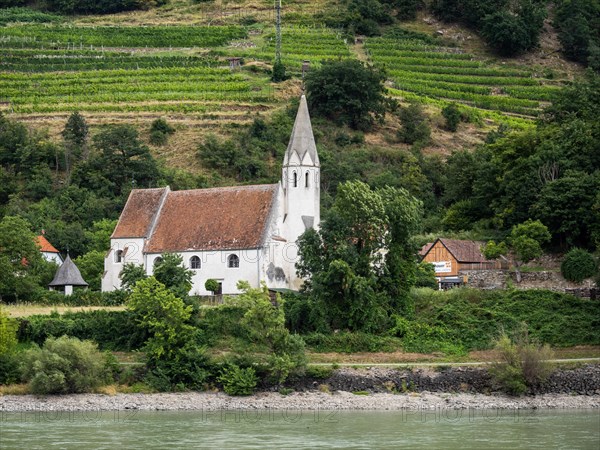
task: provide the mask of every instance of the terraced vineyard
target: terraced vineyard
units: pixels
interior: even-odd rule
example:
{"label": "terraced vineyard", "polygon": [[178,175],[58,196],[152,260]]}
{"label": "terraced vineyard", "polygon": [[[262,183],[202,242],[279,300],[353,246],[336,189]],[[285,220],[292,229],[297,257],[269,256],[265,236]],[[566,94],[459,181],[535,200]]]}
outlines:
{"label": "terraced vineyard", "polygon": [[[282,62],[290,73],[297,74],[301,72],[301,68],[303,60],[309,60],[312,67],[318,67],[323,60],[328,60],[351,57],[350,50],[338,32],[325,28],[290,28],[282,28],[282,45],[281,54]],[[228,54],[235,56],[241,56],[249,60],[255,60],[273,63],[275,58],[275,32],[269,32],[257,39],[258,43],[256,46],[229,50]]]}
{"label": "terraced vineyard", "polygon": [[460,49],[439,46],[419,40],[406,38],[370,38],[366,44],[367,53],[375,64],[385,69],[393,84],[389,91],[392,95],[431,103],[442,106],[451,102],[461,103],[467,108],[487,111],[496,111],[529,119],[536,117],[544,103],[550,101],[559,87],[555,81],[539,77],[529,68],[514,68],[494,67],[479,60],[473,55],[461,52]]}
{"label": "terraced vineyard", "polygon": [[[245,72],[230,72],[224,59],[207,55],[208,50],[225,46],[228,42],[248,38],[245,29],[233,26],[219,27],[164,26],[156,27],[70,27],[58,25],[29,25],[0,28],[0,90],[4,108],[22,114],[80,111],[97,113],[126,112],[204,113],[213,112],[225,103],[268,103],[272,101],[273,90],[265,73],[258,75]],[[317,64],[323,59],[350,57],[349,49],[336,33],[326,29],[289,28],[284,30],[283,61],[294,72],[299,72],[302,61],[308,59]],[[260,36],[261,47],[231,48],[213,54],[244,56],[247,60],[272,61],[275,53],[274,35]],[[198,56],[199,51],[191,52],[182,48],[203,49],[203,56]]]}
{"label": "terraced vineyard", "polygon": [[246,36],[245,28],[232,26],[215,26],[209,27],[187,26],[121,27],[79,27],[56,25],[28,25],[26,26],[12,26],[0,28],[0,42],[2,46],[8,46],[12,48],[20,44],[30,48],[41,48],[66,46],[125,47],[141,47],[162,48],[185,47],[212,47],[222,45],[229,41],[242,38]]}
{"label": "terraced vineyard", "polygon": [[[258,77],[238,72],[232,73],[224,62],[213,57],[186,55],[179,47],[208,48],[225,44],[231,40],[246,37],[246,31],[240,27],[200,27],[178,26],[144,27],[76,27],[36,25],[0,27],[0,93],[3,109],[22,114],[45,113],[68,113],[74,110],[91,113],[124,113],[141,112],[164,113],[205,113],[218,111],[228,104],[272,102],[272,90],[265,77]],[[167,46],[172,52],[159,51]]]}

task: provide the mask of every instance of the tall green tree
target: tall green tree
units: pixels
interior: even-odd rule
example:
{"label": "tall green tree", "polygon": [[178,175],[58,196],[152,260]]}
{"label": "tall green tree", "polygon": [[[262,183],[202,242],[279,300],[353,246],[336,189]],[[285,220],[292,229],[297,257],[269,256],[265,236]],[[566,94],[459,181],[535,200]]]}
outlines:
{"label": "tall green tree", "polygon": [[162,260],[155,265],[153,274],[157,281],[163,284],[175,295],[179,298],[186,299],[192,286],[191,280],[193,272],[185,267],[183,263],[183,258],[179,255],[171,253],[166,253],[161,256]]}
{"label": "tall green tree", "polygon": [[81,114],[77,111],[74,111],[69,117],[62,132],[63,142],[64,140],[65,169],[67,174],[67,178],[69,177],[73,164],[82,157],[86,160],[88,156],[89,130],[87,123]]}
{"label": "tall green tree", "polygon": [[0,222],[0,300],[6,302],[12,302],[20,300],[26,300],[39,286],[36,271],[43,263],[41,254],[36,243],[36,235],[30,230],[30,225],[25,219],[15,216],[5,216]]}
{"label": "tall green tree", "polygon": [[521,274],[520,267],[530,261],[541,256],[543,252],[542,246],[550,241],[551,236],[546,226],[538,220],[527,220],[526,222],[514,226],[511,231],[510,236],[503,242],[497,244],[492,240],[484,247],[483,252],[487,259],[494,259],[502,255],[509,256],[507,255],[512,254],[515,264],[515,269],[517,278],[517,282],[521,282]]}
{"label": "tall green tree", "polygon": [[307,98],[312,114],[326,117],[339,123],[344,123],[355,129],[366,130],[371,129],[375,121],[383,119],[386,109],[385,86],[384,88],[385,75],[382,71],[352,59],[327,62],[319,69],[311,71],[306,78],[306,84]]}
{"label": "tall green tree", "polygon": [[140,141],[137,130],[131,126],[125,125],[114,125],[104,129],[93,138],[94,145],[97,151],[86,164],[82,164],[74,174],[74,180],[82,187],[86,187],[106,197],[113,198],[123,198],[133,188],[153,187],[158,180],[159,172],[156,162],[151,155],[148,147]]}
{"label": "tall green tree", "polygon": [[415,249],[411,242],[411,237],[418,229],[422,212],[420,202],[402,189],[386,188],[373,191],[364,183],[357,181],[340,184],[334,204],[324,219],[319,230],[308,230],[299,240],[299,260],[297,264],[298,274],[308,279],[305,286],[314,305],[313,320],[315,326],[367,331],[377,331],[383,328],[390,313],[410,313],[407,291],[414,284],[416,266]]}

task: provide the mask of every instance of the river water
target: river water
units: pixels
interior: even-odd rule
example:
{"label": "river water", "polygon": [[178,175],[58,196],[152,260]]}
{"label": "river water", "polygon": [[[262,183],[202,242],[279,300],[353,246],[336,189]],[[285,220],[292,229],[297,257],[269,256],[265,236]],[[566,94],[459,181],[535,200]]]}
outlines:
{"label": "river water", "polygon": [[600,410],[474,410],[368,411],[327,411],[265,410],[202,412],[141,411],[95,412],[50,412],[0,413],[0,449],[102,449],[231,448],[302,448],[453,449],[600,449]]}

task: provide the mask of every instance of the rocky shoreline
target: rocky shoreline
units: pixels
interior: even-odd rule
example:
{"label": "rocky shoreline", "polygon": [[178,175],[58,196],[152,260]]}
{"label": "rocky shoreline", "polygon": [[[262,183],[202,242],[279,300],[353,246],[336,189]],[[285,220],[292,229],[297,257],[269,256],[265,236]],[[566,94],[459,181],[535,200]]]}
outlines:
{"label": "rocky shoreline", "polygon": [[546,394],[537,396],[513,397],[501,395],[467,394],[463,393],[451,394],[426,392],[401,394],[381,393],[366,395],[357,395],[343,391],[336,391],[331,393],[315,392],[296,392],[285,396],[274,392],[263,392],[247,397],[231,397],[221,393],[194,392],[184,393],[138,394],[119,394],[112,396],[96,394],[85,394],[37,397],[29,395],[23,396],[15,396],[9,395],[0,397],[0,413],[40,413],[54,411],[80,412],[85,411],[163,411],[275,410],[365,410],[398,411],[488,409],[600,409],[600,395],[589,396],[556,394]]}
{"label": "rocky shoreline", "polygon": [[303,379],[289,385],[295,391],[285,396],[277,392],[260,392],[250,397],[232,397],[220,392],[201,392],[142,394],[118,394],[114,395],[86,394],[55,396],[10,395],[0,396],[0,413],[19,412],[76,411],[158,411],[181,410],[207,411],[230,410],[371,410],[394,411],[406,410],[521,409],[600,409],[600,365],[589,365],[575,369],[555,371],[548,381],[523,397],[513,397],[494,392],[487,370],[471,368],[452,368],[439,372],[428,370],[402,370],[377,368],[365,369],[338,369],[325,379]]}

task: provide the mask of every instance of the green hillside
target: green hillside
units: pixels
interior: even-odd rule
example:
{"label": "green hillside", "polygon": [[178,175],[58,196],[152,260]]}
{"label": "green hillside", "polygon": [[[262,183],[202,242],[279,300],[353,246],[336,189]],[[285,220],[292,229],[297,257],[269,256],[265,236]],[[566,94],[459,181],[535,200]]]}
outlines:
{"label": "green hillside", "polygon": [[[0,11],[0,107],[6,114],[47,128],[56,134],[71,111],[78,110],[85,114],[92,126],[118,122],[149,124],[153,118],[165,117],[183,125],[177,152],[187,152],[180,144],[197,143],[207,130],[230,136],[225,124],[247,124],[255,112],[265,113],[280,108],[300,93],[301,62],[308,60],[314,70],[322,61],[343,58],[357,58],[387,70],[389,95],[402,102],[417,101],[427,105],[434,119],[442,107],[455,100],[477,121],[489,119],[479,131],[468,130],[465,138],[449,139],[439,127],[433,127],[432,151],[447,153],[453,148],[478,143],[468,135],[483,136],[485,129],[504,122],[516,127],[528,127],[560,86],[578,70],[574,65],[533,65],[495,57],[483,44],[468,49],[452,36],[441,36],[435,32],[444,25],[431,19],[430,11],[420,11],[415,20],[382,25],[383,37],[372,37],[355,46],[351,30],[334,20],[347,6],[346,2],[327,1],[315,2],[295,1],[283,3],[282,61],[293,78],[285,84],[270,83],[269,72],[275,57],[274,11],[270,2],[226,1],[192,3],[175,0],[163,6],[114,14],[67,16],[15,8]],[[243,57],[241,70],[230,73],[227,57]],[[378,141],[382,131],[376,129],[371,141]]]}

